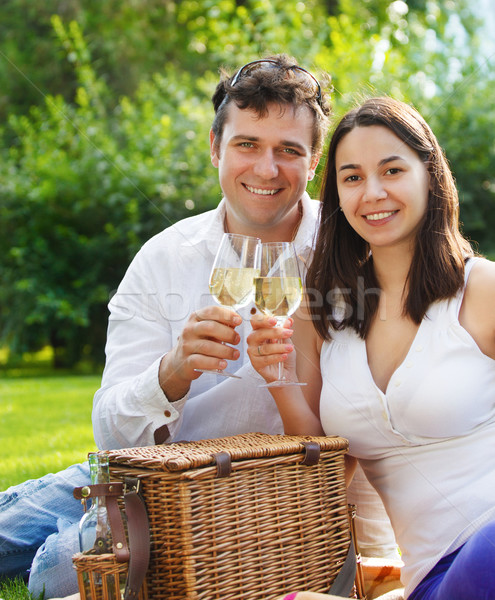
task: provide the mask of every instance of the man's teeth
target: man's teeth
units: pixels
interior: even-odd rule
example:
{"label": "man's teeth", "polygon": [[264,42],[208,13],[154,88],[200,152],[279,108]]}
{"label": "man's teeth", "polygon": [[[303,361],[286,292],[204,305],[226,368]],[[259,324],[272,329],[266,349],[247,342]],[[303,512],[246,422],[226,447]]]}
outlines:
{"label": "man's teeth", "polygon": [[278,189],[270,189],[272,190],[256,188],[246,185],[246,188],[249,192],[258,194],[263,195],[273,195],[279,191]]}
{"label": "man's teeth", "polygon": [[388,211],[390,212],[385,212],[377,213],[366,215],[365,214],[365,219],[374,221],[384,219],[388,217],[393,215],[396,211]]}

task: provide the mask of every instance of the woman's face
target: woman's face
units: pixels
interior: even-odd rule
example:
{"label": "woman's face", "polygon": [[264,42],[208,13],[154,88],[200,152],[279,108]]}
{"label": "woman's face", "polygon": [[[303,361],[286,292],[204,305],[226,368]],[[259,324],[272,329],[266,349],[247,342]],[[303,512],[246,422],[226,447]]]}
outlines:
{"label": "woman's face", "polygon": [[429,175],[425,164],[416,152],[385,126],[372,125],[354,128],[341,139],[336,151],[336,166],[337,186],[341,208],[353,229],[370,244],[371,249],[392,246],[404,246],[409,249],[413,247],[420,224],[427,207],[429,186]]}

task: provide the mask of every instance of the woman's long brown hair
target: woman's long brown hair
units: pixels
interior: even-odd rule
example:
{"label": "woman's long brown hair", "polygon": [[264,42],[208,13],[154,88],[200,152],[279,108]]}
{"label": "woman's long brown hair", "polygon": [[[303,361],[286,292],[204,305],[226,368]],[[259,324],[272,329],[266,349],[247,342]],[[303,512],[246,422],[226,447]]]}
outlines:
{"label": "woman's long brown hair", "polygon": [[[453,177],[440,145],[430,128],[418,112],[407,104],[387,97],[367,99],[362,105],[346,114],[337,126],[330,143],[321,195],[321,212],[314,256],[307,274],[306,287],[309,297],[315,300],[309,303],[315,329],[323,339],[331,339],[331,328],[336,330],[351,327],[365,340],[378,306],[379,298],[379,285],[375,275],[369,245],[351,228],[339,206],[335,161],[336,150],[343,137],[356,127],[379,125],[389,129],[417,153],[426,166],[430,176],[429,196],[426,210],[418,232],[412,261],[408,275],[404,312],[418,325],[424,317],[429,306],[435,301],[453,297],[464,284],[464,267],[466,258],[473,255],[473,250],[459,230],[459,208],[457,191]],[[344,308],[344,314],[335,315],[333,302],[337,294]]]}

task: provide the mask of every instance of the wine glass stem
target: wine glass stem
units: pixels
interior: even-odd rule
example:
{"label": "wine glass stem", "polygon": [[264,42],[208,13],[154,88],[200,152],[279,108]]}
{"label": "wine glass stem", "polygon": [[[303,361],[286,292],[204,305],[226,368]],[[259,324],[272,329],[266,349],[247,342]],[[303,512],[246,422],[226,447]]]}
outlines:
{"label": "wine glass stem", "polygon": [[[278,381],[284,381],[286,378],[284,374],[284,364],[281,360],[278,364]],[[277,322],[276,327],[282,327],[284,322],[286,318],[286,316],[277,317]]]}

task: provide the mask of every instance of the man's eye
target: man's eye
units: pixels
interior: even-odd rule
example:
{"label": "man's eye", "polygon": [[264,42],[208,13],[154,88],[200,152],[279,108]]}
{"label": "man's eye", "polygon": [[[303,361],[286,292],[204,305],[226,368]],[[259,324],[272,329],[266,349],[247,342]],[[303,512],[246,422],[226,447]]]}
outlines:
{"label": "man's eye", "polygon": [[239,145],[242,147],[251,148],[253,147],[253,143],[251,142],[247,142],[247,141],[245,142],[241,142]]}
{"label": "man's eye", "polygon": [[292,148],[284,148],[283,151],[283,153],[294,155],[299,155],[299,153],[296,149]]}

